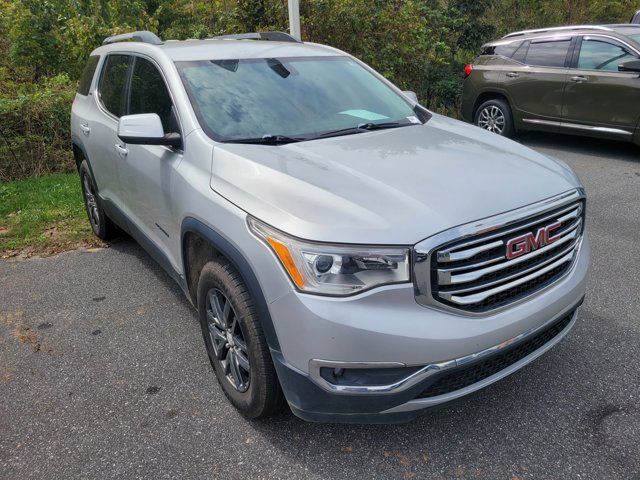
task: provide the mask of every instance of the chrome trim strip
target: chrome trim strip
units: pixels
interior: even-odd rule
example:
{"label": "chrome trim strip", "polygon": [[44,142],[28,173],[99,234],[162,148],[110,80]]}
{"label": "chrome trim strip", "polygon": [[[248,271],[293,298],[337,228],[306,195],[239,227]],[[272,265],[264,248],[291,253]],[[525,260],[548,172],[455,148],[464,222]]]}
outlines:
{"label": "chrome trim strip", "polygon": [[[492,243],[469,249],[460,252],[456,252],[446,251],[438,252],[438,262],[452,262],[461,260],[465,260],[474,256],[481,252],[493,249],[504,245],[503,240],[492,242]],[[460,246],[455,248],[456,250],[464,246]]]}
{"label": "chrome trim strip", "polygon": [[[487,274],[499,271],[521,263],[544,253],[567,242],[577,237],[577,229],[581,227],[583,222],[579,221],[569,229],[562,232],[562,237],[553,243],[549,244],[542,248],[535,250],[528,254],[497,264],[481,269],[462,274],[452,275],[447,270],[438,269],[438,280],[440,286],[452,285],[474,281]],[[473,265],[466,267],[470,269],[476,267]]]}
{"label": "chrome trim strip", "polygon": [[323,389],[332,393],[341,394],[388,394],[401,392],[407,389],[444,369],[455,367],[455,360],[432,364],[427,365],[416,372],[392,384],[367,386],[357,385],[336,385],[329,382],[320,375],[320,370],[322,367],[335,368],[390,368],[407,367],[406,364],[391,362],[339,362],[314,359],[309,361],[309,370],[310,378]]}
{"label": "chrome trim strip", "polygon": [[625,130],[614,128],[594,126],[576,124],[572,123],[543,120],[533,119],[523,119],[522,121],[526,123],[553,126],[565,128],[570,128],[599,133],[604,133],[630,136],[634,134]]}
{"label": "chrome trim strip", "polygon": [[573,261],[575,254],[575,250],[560,259],[552,263],[541,269],[537,270],[533,273],[508,283],[489,290],[485,290],[480,293],[464,296],[460,296],[456,295],[452,292],[441,292],[440,296],[445,299],[460,305],[467,305],[480,302],[491,296],[522,284],[534,279],[544,274],[565,263]]}
{"label": "chrome trim strip", "polygon": [[452,267],[445,269],[440,269],[437,271],[447,272],[452,273],[457,271],[468,270],[471,268],[477,268],[493,264],[497,262],[502,261],[505,259],[504,255],[500,255],[500,256],[489,259],[488,260],[476,263],[470,266],[466,265],[456,267]]}
{"label": "chrome trim strip", "polygon": [[575,26],[556,27],[536,29],[525,30],[513,32],[502,37],[502,39],[512,38],[518,36],[541,33],[554,32],[569,32],[577,30],[597,30],[608,31],[613,32],[614,30],[608,27],[595,25],[579,25]]}
{"label": "chrome trim strip", "polygon": [[579,204],[579,207],[570,213],[561,217],[557,219],[557,222],[563,223],[569,220],[579,217],[582,213],[582,204]]}
{"label": "chrome trim strip", "polygon": [[440,247],[454,241],[463,242],[466,238],[470,241],[476,236],[497,229],[507,227],[512,224],[534,216],[542,215],[552,210],[559,209],[586,198],[584,188],[579,187],[541,201],[516,209],[455,227],[441,232],[425,239],[414,246],[413,277],[416,301],[423,306],[446,311],[455,314],[467,317],[485,317],[510,308],[528,300],[533,296],[539,295],[547,289],[551,288],[572,271],[573,267],[554,283],[544,288],[535,291],[511,303],[496,308],[481,312],[473,312],[447,305],[433,298],[431,294],[431,254]]}
{"label": "chrome trim strip", "polygon": [[[449,369],[465,365],[496,353],[539,332],[571,311],[577,309],[582,302],[582,300],[565,309],[549,321],[538,327],[531,329],[501,343],[478,352],[454,359],[436,363],[428,364],[412,374],[392,384],[371,386],[355,385],[339,385],[331,384],[320,375],[321,367],[334,368],[390,368],[409,367],[405,364],[397,362],[346,362],[311,359],[309,363],[309,377],[324,390],[334,394],[358,395],[377,394],[395,394],[406,390],[436,374]],[[559,336],[562,332],[535,351],[531,355],[543,349]],[[573,322],[577,315],[577,310],[573,315]],[[572,324],[567,326],[567,331]]]}
{"label": "chrome trim strip", "polygon": [[454,291],[449,291],[446,293],[457,294],[483,289],[506,282],[535,271],[541,268],[567,254],[573,249],[577,247],[577,242],[571,242],[571,244],[560,252],[552,257],[540,263],[521,271],[505,277],[502,277],[496,280],[478,285],[458,289]]}
{"label": "chrome trim strip", "polygon": [[504,378],[537,359],[564,339],[574,326],[577,320],[577,310],[573,315],[572,319],[568,325],[552,339],[537,350],[515,363],[493,375],[459,390],[442,395],[427,398],[415,399],[379,413],[383,414],[417,410],[444,403],[469,394],[483,388]]}
{"label": "chrome trim strip", "polygon": [[[494,238],[506,236],[511,233],[516,232],[537,224],[543,223],[571,210],[579,209],[582,214],[581,205],[572,204],[566,209],[556,212],[552,215],[547,216],[524,224],[509,230],[497,234],[484,237],[480,239],[476,239],[460,245],[457,245],[449,250],[457,250],[461,248],[490,240]],[[482,234],[479,231],[477,235]],[[526,219],[526,217],[520,220]]]}
{"label": "chrome trim strip", "polygon": [[613,28],[606,27],[599,25],[574,25],[576,26],[562,27],[540,28],[535,28],[531,30],[521,30],[517,32],[510,33],[501,38],[509,38],[518,37],[524,35],[531,35],[536,33],[559,32],[570,32],[576,30],[604,30],[609,32],[613,32]]}

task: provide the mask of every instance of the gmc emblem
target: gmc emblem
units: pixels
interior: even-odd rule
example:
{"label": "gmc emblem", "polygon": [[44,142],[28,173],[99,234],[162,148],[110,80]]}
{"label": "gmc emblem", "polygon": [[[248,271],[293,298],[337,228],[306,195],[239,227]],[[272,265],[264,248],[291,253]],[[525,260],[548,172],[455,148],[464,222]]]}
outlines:
{"label": "gmc emblem", "polygon": [[557,222],[539,229],[538,230],[535,235],[530,233],[511,239],[507,242],[506,255],[507,259],[511,260],[553,243],[559,239],[560,235],[552,235],[553,231],[560,227],[561,223]]}

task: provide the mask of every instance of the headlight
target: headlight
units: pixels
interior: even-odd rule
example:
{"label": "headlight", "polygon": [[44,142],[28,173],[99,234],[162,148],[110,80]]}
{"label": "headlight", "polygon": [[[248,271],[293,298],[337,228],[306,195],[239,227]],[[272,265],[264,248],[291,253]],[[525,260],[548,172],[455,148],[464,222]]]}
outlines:
{"label": "headlight", "polygon": [[291,237],[249,216],[248,222],[250,230],[270,247],[278,258],[294,284],[300,291],[319,294],[343,296],[353,294],[378,286],[410,281],[409,249],[404,247],[387,247],[340,245],[310,242]]}

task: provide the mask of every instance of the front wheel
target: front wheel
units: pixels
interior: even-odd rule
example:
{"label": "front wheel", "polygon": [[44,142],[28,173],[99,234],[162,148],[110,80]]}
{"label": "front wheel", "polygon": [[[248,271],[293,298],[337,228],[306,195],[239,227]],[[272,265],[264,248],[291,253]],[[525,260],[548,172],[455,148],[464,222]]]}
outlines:
{"label": "front wheel", "polygon": [[509,138],[513,137],[515,130],[511,110],[507,102],[500,99],[494,99],[483,103],[479,107],[476,112],[474,120],[474,124],[479,127],[502,136]]}
{"label": "front wheel", "polygon": [[253,300],[246,288],[242,279],[229,262],[220,258],[209,262],[203,267],[198,284],[198,309],[201,327],[208,355],[222,389],[229,401],[247,418],[258,418],[270,416],[279,410],[283,402],[283,397],[265,338],[255,308]]}

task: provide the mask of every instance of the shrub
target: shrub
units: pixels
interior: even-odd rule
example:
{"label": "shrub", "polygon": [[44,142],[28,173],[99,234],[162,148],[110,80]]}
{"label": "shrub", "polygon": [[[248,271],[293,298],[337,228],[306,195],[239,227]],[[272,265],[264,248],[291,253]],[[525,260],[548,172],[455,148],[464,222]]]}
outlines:
{"label": "shrub", "polygon": [[70,109],[75,93],[76,85],[64,74],[60,74],[35,85],[24,85],[8,96],[0,96],[0,161],[0,181],[47,173],[71,171],[74,167],[70,146],[69,128],[70,122]]}

